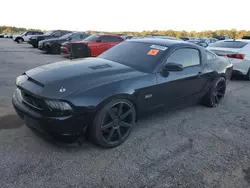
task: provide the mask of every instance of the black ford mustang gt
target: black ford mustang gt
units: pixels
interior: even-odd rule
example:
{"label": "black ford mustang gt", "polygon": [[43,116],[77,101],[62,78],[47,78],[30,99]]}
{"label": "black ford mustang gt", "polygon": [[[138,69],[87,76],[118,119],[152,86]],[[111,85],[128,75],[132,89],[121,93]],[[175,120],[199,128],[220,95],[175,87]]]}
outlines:
{"label": "black ford mustang gt", "polygon": [[142,115],[151,110],[161,107],[165,107],[171,109],[192,103],[201,102],[207,106],[214,107],[218,105],[225,93],[226,89],[226,85],[231,76],[232,70],[232,64],[213,53],[199,46],[186,42],[162,39],[132,39],[123,42],[105,52],[96,58],[91,58],[53,63],[30,70],[17,78],[16,82],[17,88],[13,96],[13,104],[17,112],[24,120],[27,126],[52,135],[56,134],[65,135],[79,135],[82,131],[95,143],[103,147],[113,147],[117,146],[127,139],[136,120]]}

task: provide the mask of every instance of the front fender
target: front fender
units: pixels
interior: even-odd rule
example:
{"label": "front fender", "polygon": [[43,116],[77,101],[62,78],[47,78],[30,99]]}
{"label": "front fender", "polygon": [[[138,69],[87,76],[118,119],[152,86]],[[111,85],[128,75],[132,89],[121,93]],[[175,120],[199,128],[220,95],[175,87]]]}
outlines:
{"label": "front fender", "polygon": [[70,95],[65,99],[71,102],[74,106],[79,107],[85,107],[89,109],[90,110],[95,110],[102,106],[111,100],[115,97],[117,98],[118,97],[130,99],[135,105],[135,107],[137,106],[138,98],[140,91],[151,86],[156,84],[156,78],[154,74],[147,74],[142,76],[114,82],[101,85],[92,88],[75,94]]}
{"label": "front fender", "polygon": [[75,106],[80,107],[85,107],[91,110],[94,110],[105,103],[109,101],[115,96],[126,97],[133,98],[134,90],[134,89],[129,88],[124,85],[120,82],[119,83],[115,82],[107,85],[100,85],[102,86],[95,87],[86,91],[81,92],[77,94],[69,96],[69,97],[65,99],[68,100]]}

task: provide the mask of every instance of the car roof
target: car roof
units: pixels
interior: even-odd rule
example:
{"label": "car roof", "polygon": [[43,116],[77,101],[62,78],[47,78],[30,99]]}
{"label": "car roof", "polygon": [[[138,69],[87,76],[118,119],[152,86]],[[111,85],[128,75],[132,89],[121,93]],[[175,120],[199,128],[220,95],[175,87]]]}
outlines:
{"label": "car roof", "polygon": [[132,41],[136,42],[147,43],[152,44],[165,46],[169,47],[173,45],[183,44],[191,46],[193,46],[193,45],[189,43],[184,41],[174,40],[168,39],[152,38],[141,38],[137,39],[131,39],[128,41],[134,42]]}
{"label": "car roof", "polygon": [[122,37],[116,34],[98,34],[96,35],[105,36],[114,36],[122,38]]}
{"label": "car roof", "polygon": [[239,42],[243,42],[250,43],[250,40],[246,39],[226,39],[228,40],[223,40],[220,42],[225,41],[225,42],[229,41],[233,42],[234,41]]}

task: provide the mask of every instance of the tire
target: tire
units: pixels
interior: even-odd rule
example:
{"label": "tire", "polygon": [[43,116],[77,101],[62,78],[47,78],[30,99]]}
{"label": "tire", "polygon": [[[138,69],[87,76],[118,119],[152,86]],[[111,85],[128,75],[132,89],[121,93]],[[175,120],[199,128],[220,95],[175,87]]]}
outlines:
{"label": "tire", "polygon": [[51,53],[54,54],[60,54],[60,52],[61,48],[60,50],[61,46],[60,44],[55,44],[53,45],[52,45],[51,49]]}
{"label": "tire", "polygon": [[16,41],[18,43],[23,43],[24,41],[24,39],[22,38],[17,38]]}
{"label": "tire", "polygon": [[37,44],[33,44],[31,45],[35,48],[38,48],[38,45]]}
{"label": "tire", "polygon": [[202,102],[205,106],[212,107],[217,107],[219,103],[220,103],[223,98],[225,94],[226,88],[226,79],[223,77],[219,77],[213,82],[212,86],[208,92],[203,99]]}
{"label": "tire", "polygon": [[94,119],[93,124],[88,127],[87,133],[89,138],[93,143],[105,148],[112,148],[117,146],[123,143],[127,139],[130,134],[135,123],[136,115],[136,111],[134,106],[132,102],[126,99],[114,99],[99,110],[96,115]]}
{"label": "tire", "polygon": [[250,80],[250,67],[248,71],[248,72],[245,77],[247,79],[245,80]]}

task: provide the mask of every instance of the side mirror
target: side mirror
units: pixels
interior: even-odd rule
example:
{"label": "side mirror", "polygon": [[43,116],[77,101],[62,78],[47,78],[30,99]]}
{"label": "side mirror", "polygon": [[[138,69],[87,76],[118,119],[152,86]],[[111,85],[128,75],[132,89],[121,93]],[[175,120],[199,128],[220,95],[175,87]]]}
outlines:
{"label": "side mirror", "polygon": [[183,65],[176,63],[171,62],[166,64],[165,65],[163,69],[163,70],[168,72],[169,71],[182,71],[183,69]]}
{"label": "side mirror", "polygon": [[101,42],[101,40],[99,39],[97,40],[95,41],[97,42]]}
{"label": "side mirror", "polygon": [[70,37],[69,36],[68,41],[71,41],[72,39],[72,37]]}

